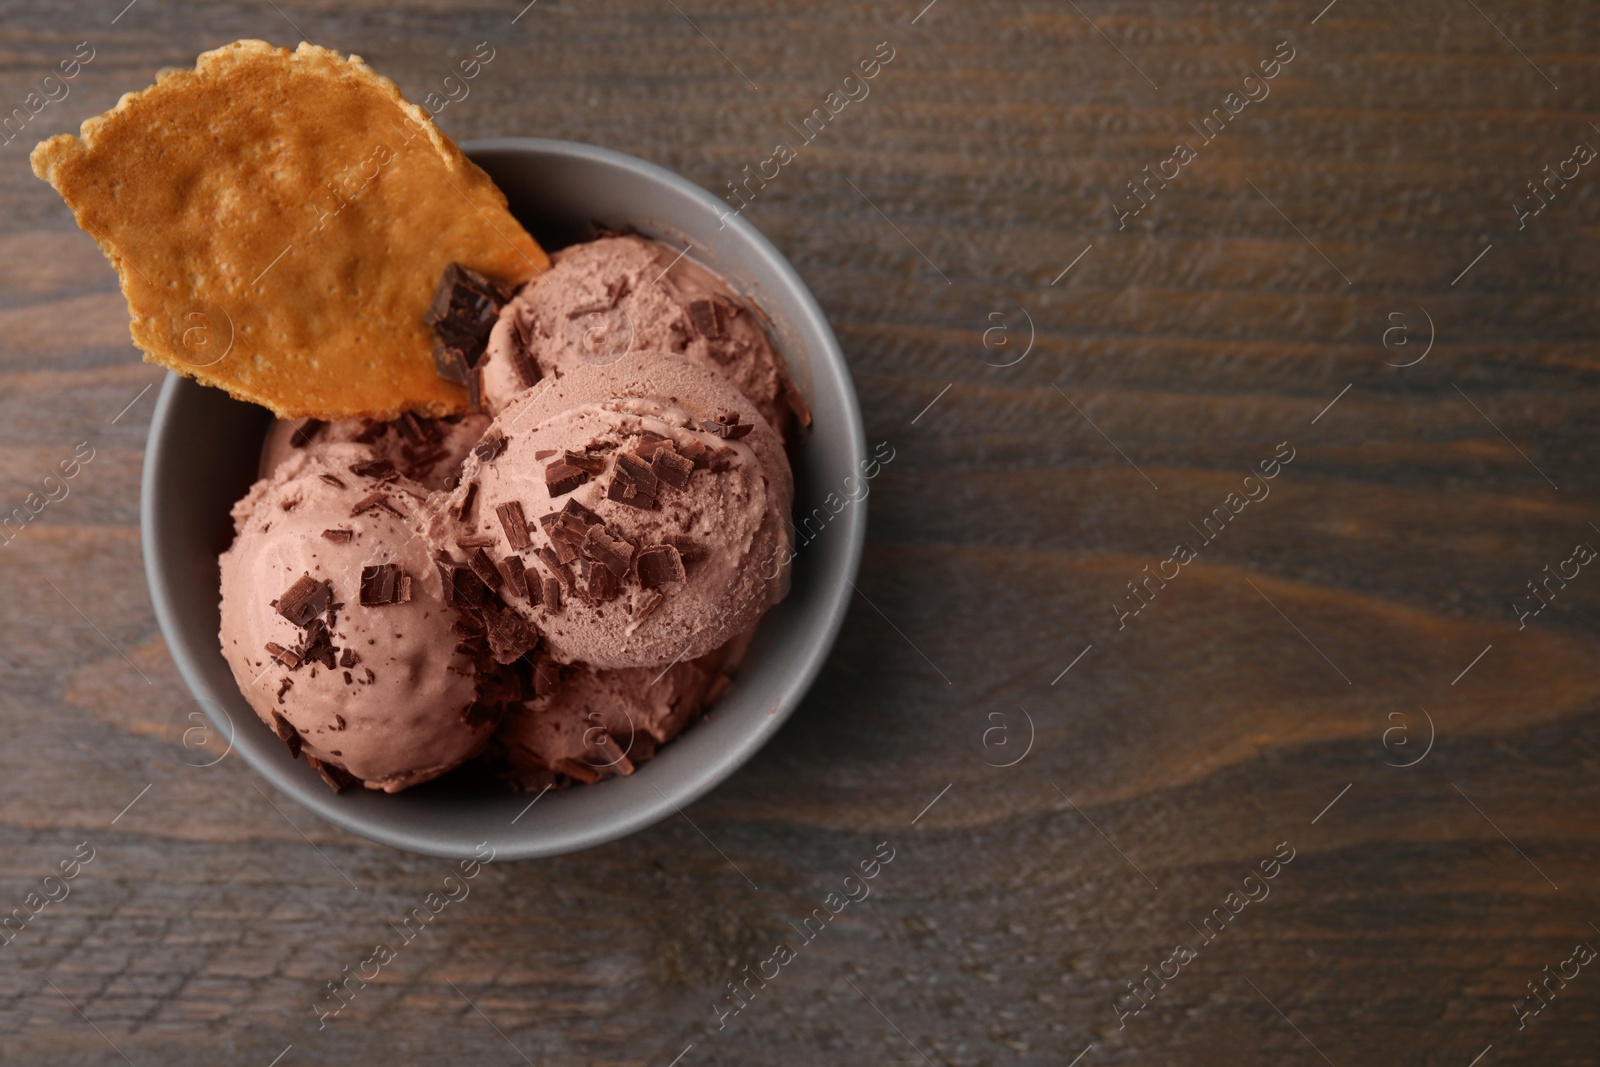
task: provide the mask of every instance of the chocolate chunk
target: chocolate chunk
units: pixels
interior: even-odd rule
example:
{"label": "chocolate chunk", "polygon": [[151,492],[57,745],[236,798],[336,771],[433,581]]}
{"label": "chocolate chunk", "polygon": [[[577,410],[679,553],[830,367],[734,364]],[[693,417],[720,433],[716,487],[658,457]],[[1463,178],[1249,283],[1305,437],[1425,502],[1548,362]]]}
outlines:
{"label": "chocolate chunk", "polygon": [[335,528],[323,530],[321,536],[330,541],[336,543],[348,543],[352,541],[354,537],[354,531],[349,529]]}
{"label": "chocolate chunk", "polygon": [[452,263],[444,271],[423,319],[441,340],[473,353],[467,364],[474,365],[484,346],[507,296],[495,283],[477,271]]}
{"label": "chocolate chunk", "polygon": [[568,506],[561,511],[540,520],[562,565],[567,564],[582,554],[582,547],[590,529],[600,524],[597,516],[586,508],[569,499]]}
{"label": "chocolate chunk", "polygon": [[645,510],[651,510],[655,505],[655,497],[658,481],[649,464],[631,453],[619,453],[607,495],[609,499]]}
{"label": "chocolate chunk", "polygon": [[328,473],[321,473],[318,477],[326,483],[340,489],[346,488],[346,484],[335,475]]}
{"label": "chocolate chunk", "polygon": [[542,461],[557,454],[556,450],[552,449],[542,449],[534,451],[534,459],[537,461]]}
{"label": "chocolate chunk", "polygon": [[336,764],[318,759],[307,753],[306,760],[318,773],[323,780],[336,794],[341,793],[359,780],[342,767]]}
{"label": "chocolate chunk", "polygon": [[358,662],[358,657],[356,652],[350,648],[345,648],[342,653],[339,660],[339,666],[345,668],[350,668],[356,666]]}
{"label": "chocolate chunk", "polygon": [[587,582],[587,594],[590,599],[597,602],[604,602],[614,599],[620,592],[620,582],[607,566],[596,565],[590,567]]}
{"label": "chocolate chunk", "polygon": [[634,554],[635,545],[620,536],[613,536],[602,524],[589,527],[581,546],[583,555],[602,564],[619,580],[626,575]]}
{"label": "chocolate chunk", "polygon": [[680,454],[669,445],[656,450],[652,456],[651,469],[660,481],[674,488],[684,489],[688,484],[694,468],[693,462]]}
{"label": "chocolate chunk", "polygon": [[369,666],[368,668],[364,668],[365,674],[365,679],[368,684],[371,684],[375,682],[375,674]]}
{"label": "chocolate chunk", "polygon": [[523,570],[525,595],[531,605],[538,606],[543,600],[543,574],[530,564]]}
{"label": "chocolate chunk", "polygon": [[525,566],[520,557],[514,555],[503,558],[499,563],[498,567],[504,580],[504,587],[516,595],[525,598],[528,594]]}
{"label": "chocolate chunk", "polygon": [[505,452],[508,442],[504,435],[498,432],[493,432],[485,435],[473,448],[473,454],[477,456],[484,462],[492,461]]}
{"label": "chocolate chunk", "polygon": [[384,510],[396,517],[404,518],[405,514],[394,506],[385,492],[377,491],[363,498],[352,507],[351,516],[354,517],[370,511]]}
{"label": "chocolate chunk", "polygon": [[545,469],[545,478],[549,495],[553,498],[568,494],[586,482],[589,477],[588,472],[561,459],[548,464]]}
{"label": "chocolate chunk", "polygon": [[687,311],[690,322],[701,336],[710,339],[721,339],[725,334],[720,303],[712,300],[694,300],[688,306]]}
{"label": "chocolate chunk", "polygon": [[495,509],[509,544],[513,550],[521,550],[531,546],[531,542],[527,527],[527,522],[520,502],[512,501],[498,505]]}
{"label": "chocolate chunk", "polygon": [[711,455],[708,464],[709,469],[714,472],[724,472],[733,468],[738,458],[738,453],[728,447],[718,447]]}
{"label": "chocolate chunk", "polygon": [[573,586],[574,581],[571,570],[567,565],[553,549],[546,547],[538,550],[538,554],[542,562],[561,580],[562,584],[570,590]]}
{"label": "chocolate chunk", "polygon": [[671,446],[671,440],[665,436],[649,431],[640,431],[639,436],[639,441],[632,450],[634,454],[645,460],[650,460],[658,449]]}
{"label": "chocolate chunk", "polygon": [[680,454],[691,462],[696,469],[702,469],[707,468],[711,454],[711,448],[696,440],[690,440],[675,446]]}
{"label": "chocolate chunk", "polygon": [[483,408],[483,367],[477,367],[468,371],[466,385],[468,392],[468,410],[474,412],[480,412]]}
{"label": "chocolate chunk", "polygon": [[275,732],[286,744],[293,758],[299,758],[302,746],[302,738],[294,726],[280,713],[273,711],[272,716]]}
{"label": "chocolate chunk", "polygon": [[411,583],[398,564],[386,563],[362,568],[359,601],[362,606],[382,606],[409,602],[411,593]]}
{"label": "chocolate chunk", "polygon": [[290,442],[291,448],[298,449],[302,448],[309,444],[325,425],[323,419],[309,418],[291,435]]}
{"label": "chocolate chunk", "polygon": [[282,679],[280,687],[276,694],[278,704],[284,703],[284,698],[286,694],[292,687],[293,683],[290,678],[286,677]]}
{"label": "chocolate chunk", "polygon": [[348,469],[353,473],[359,476],[371,478],[382,482],[393,481],[399,478],[399,472],[390,461],[381,459],[374,459],[351,464]]}
{"label": "chocolate chunk", "polygon": [[464,535],[457,538],[456,544],[463,549],[469,551],[473,549],[492,547],[496,544],[495,538],[487,535]]}
{"label": "chocolate chunk", "polygon": [[504,580],[493,560],[483,548],[479,548],[468,556],[468,565],[474,574],[492,591],[497,591],[502,587]]}
{"label": "chocolate chunk", "polygon": [[476,498],[478,483],[473,480],[464,492],[458,506],[453,509],[457,518],[464,521],[469,518]]}
{"label": "chocolate chunk", "polygon": [[325,581],[314,579],[304,573],[278,600],[276,606],[278,613],[296,626],[304,627],[324,611],[332,599],[332,587]]}
{"label": "chocolate chunk", "polygon": [[557,579],[550,577],[545,577],[541,579],[542,590],[541,601],[546,611],[553,613],[560,612],[562,603],[561,596],[561,584]]}
{"label": "chocolate chunk", "polygon": [[670,582],[682,582],[686,577],[681,558],[676,548],[668,543],[641,548],[637,554],[636,563],[641,585],[646,589],[653,589]]}

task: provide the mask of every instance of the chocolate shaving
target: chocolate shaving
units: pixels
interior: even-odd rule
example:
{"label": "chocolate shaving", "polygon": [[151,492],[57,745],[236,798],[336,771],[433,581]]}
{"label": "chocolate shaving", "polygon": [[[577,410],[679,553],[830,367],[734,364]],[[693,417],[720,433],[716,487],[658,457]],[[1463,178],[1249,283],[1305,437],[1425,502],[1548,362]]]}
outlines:
{"label": "chocolate shaving", "polygon": [[458,505],[453,509],[457,518],[463,520],[469,518],[476,496],[478,488],[478,483],[474,481],[469,483]]}
{"label": "chocolate shaving", "polygon": [[543,449],[534,451],[534,460],[541,461],[556,455],[557,450],[551,449]]}
{"label": "chocolate shaving", "polygon": [[696,469],[703,469],[707,467],[711,453],[711,449],[703,443],[693,439],[675,446],[684,458],[689,459]]}
{"label": "chocolate shaving", "polygon": [[483,410],[483,367],[477,367],[468,372],[466,385],[468,392],[468,410],[474,412]]}
{"label": "chocolate shaving", "polygon": [[307,753],[306,758],[309,765],[315,769],[323,780],[336,794],[341,793],[359,780],[342,767],[336,764],[318,759]]}
{"label": "chocolate shaving", "polygon": [[335,475],[328,473],[320,473],[319,478],[328,484],[341,489],[346,488],[345,483]]}
{"label": "chocolate shaving", "polygon": [[332,587],[325,581],[314,579],[304,573],[279,599],[276,604],[278,613],[296,626],[305,627],[326,609],[332,598]]}
{"label": "chocolate shaving", "polygon": [[664,447],[671,447],[671,440],[665,436],[649,431],[641,431],[639,435],[639,443],[632,449],[633,453],[643,459],[650,460],[657,450]]}
{"label": "chocolate shaving", "polygon": [[336,528],[323,530],[321,536],[331,542],[338,543],[350,543],[354,537],[354,531],[349,529]]}
{"label": "chocolate shaving", "polygon": [[562,606],[561,593],[561,583],[552,577],[544,577],[541,582],[542,586],[541,602],[546,611],[553,613],[559,612]]}
{"label": "chocolate shaving", "polygon": [[753,424],[739,423],[739,413],[731,411],[725,411],[718,414],[714,422],[701,424],[702,429],[717,436],[730,440],[737,440],[749,434],[754,429]]}
{"label": "chocolate shaving", "polygon": [[301,653],[294,649],[287,649],[275,642],[268,642],[264,647],[273,661],[292,670],[297,670],[303,661]]}
{"label": "chocolate shaving", "polygon": [[523,389],[528,389],[541,380],[542,375],[525,342],[519,337],[510,346],[512,366]]}
{"label": "chocolate shaving", "polygon": [[545,478],[549,495],[553,498],[568,494],[586,482],[589,477],[589,473],[563,459],[548,464],[545,469]]}
{"label": "chocolate shaving", "polygon": [[687,311],[689,320],[699,334],[707,339],[721,339],[725,334],[720,303],[712,300],[694,300],[688,306]]}
{"label": "chocolate shaving", "polygon": [[381,459],[372,459],[349,465],[349,470],[356,475],[370,478],[383,482],[398,480],[400,473],[390,461]]}
{"label": "chocolate shaving", "polygon": [[613,600],[620,592],[620,582],[608,567],[596,565],[589,568],[586,591],[589,599],[598,602]]}
{"label": "chocolate shaving", "polygon": [[634,555],[635,545],[620,536],[613,536],[602,524],[589,527],[581,546],[583,555],[604,565],[616,578],[621,579],[626,575]]}
{"label": "chocolate shaving", "polygon": [[390,501],[388,495],[381,490],[373,493],[363,498],[352,507],[351,516],[354,517],[370,511],[381,510],[386,511],[395,517],[404,518],[404,513],[396,508]]}
{"label": "chocolate shaving", "polygon": [[464,535],[457,538],[456,544],[464,550],[492,547],[497,543],[494,537],[485,535]]}
{"label": "chocolate shaving", "polygon": [[636,565],[641,585],[646,589],[653,589],[670,582],[682,582],[686,577],[681,558],[676,548],[669,544],[644,547],[637,552]]}
{"label": "chocolate shaving", "polygon": [[408,603],[411,597],[411,581],[398,564],[386,563],[363,568],[361,576],[359,601],[362,606],[368,607]]}
{"label": "chocolate shaving", "polygon": [[655,450],[651,460],[651,469],[659,480],[676,489],[682,489],[687,486],[694,469],[694,463],[689,459],[681,455],[669,445]]}
{"label": "chocolate shaving", "polygon": [[586,452],[575,452],[568,450],[563,453],[564,461],[571,466],[576,467],[591,475],[597,475],[604,472],[606,464],[603,456],[593,456]]}
{"label": "chocolate shaving", "polygon": [[706,548],[686,536],[678,535],[669,535],[665,540],[677,550],[682,561],[685,565],[699,562],[707,558],[709,553]]}
{"label": "chocolate shaving", "polygon": [[662,593],[653,591],[646,593],[640,605],[634,611],[635,620],[641,620],[651,614],[660,604],[664,598]]}
{"label": "chocolate shaving", "polygon": [[302,738],[294,726],[280,713],[274,711],[272,715],[273,725],[278,737],[285,742],[293,758],[298,758],[302,748]]}
{"label": "chocolate shaving", "polygon": [[322,419],[310,418],[294,431],[290,439],[290,447],[296,449],[302,448],[309,444],[326,424]]}
{"label": "chocolate shaving", "polygon": [[503,454],[507,446],[507,438],[502,434],[496,432],[485,435],[473,448],[473,454],[485,462],[491,461]]}
{"label": "chocolate shaving", "polygon": [[609,499],[645,510],[651,510],[655,505],[655,495],[658,481],[649,464],[631,453],[619,453],[607,495]]}
{"label": "chocolate shaving", "polygon": [[468,565],[474,574],[492,591],[498,591],[504,583],[504,579],[494,561],[483,548],[479,548],[468,556]]}
{"label": "chocolate shaving", "polygon": [[279,689],[276,694],[278,704],[284,703],[284,698],[286,694],[292,687],[293,683],[289,677],[283,678]]}
{"label": "chocolate shaving", "polygon": [[498,567],[504,580],[504,586],[517,596],[526,598],[528,594],[528,588],[525,567],[520,557],[513,555],[504,558],[499,562]]}
{"label": "chocolate shaving", "polygon": [[531,546],[526,520],[521,503],[515,500],[498,505],[495,509],[509,544],[513,550],[521,550]]}

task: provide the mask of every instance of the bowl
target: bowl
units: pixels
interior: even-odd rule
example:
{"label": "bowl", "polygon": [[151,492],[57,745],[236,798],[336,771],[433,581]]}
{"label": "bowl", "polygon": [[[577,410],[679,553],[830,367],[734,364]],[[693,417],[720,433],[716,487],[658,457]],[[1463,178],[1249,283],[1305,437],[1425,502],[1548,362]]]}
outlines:
{"label": "bowl", "polygon": [[[351,833],[398,849],[448,858],[471,858],[485,841],[499,860],[569,853],[623,837],[682,809],[726,779],[781,727],[815,678],[841,626],[862,552],[866,523],[866,500],[848,505],[796,552],[790,595],[768,613],[732,685],[701,720],[630,775],[535,796],[450,777],[394,795],[356,788],[335,795],[303,760],[296,760],[245,701],[219,648],[219,553],[232,541],[231,507],[252,484],[270,412],[169,373],[154,410],[143,470],[141,528],[148,585],[159,624],[177,667],[210,723],[185,728],[181,757],[192,766],[208,765],[233,751],[270,783],[304,807]],[[718,198],[665,168],[615,151],[579,143],[535,138],[497,138],[467,143],[461,147],[505,192],[515,215],[547,250],[592,237],[598,228],[636,231],[682,249],[724,277],[768,318],[773,339],[813,411],[814,428],[794,454],[797,515],[811,515],[830,493],[844,494],[866,468],[864,433],[850,373],[828,322],[799,276],[768,240]]]}

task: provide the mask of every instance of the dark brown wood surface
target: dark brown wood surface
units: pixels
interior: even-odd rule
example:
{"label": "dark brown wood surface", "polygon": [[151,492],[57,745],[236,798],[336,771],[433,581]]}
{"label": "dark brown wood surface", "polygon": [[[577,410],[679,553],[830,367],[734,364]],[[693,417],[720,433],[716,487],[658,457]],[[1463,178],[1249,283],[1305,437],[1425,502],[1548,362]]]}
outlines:
{"label": "dark brown wood surface", "polygon": [[[1515,607],[1583,542],[1600,548],[1600,362],[1595,355],[1600,166],[1585,165],[1519,230],[1516,197],[1582,142],[1598,148],[1600,11],[1581,3],[1463,0],[1224,3],[951,0],[805,4],[739,0],[547,0],[486,4],[192,3],[100,1],[4,7],[0,111],[10,111],[85,39],[95,57],[0,155],[0,512],[19,506],[82,441],[94,450],[69,489],[0,550],[0,913],[13,909],[85,841],[94,858],[0,953],[0,1061],[8,1064],[755,1064],[1594,1064],[1600,1021],[1600,966],[1567,963],[1579,943],[1600,944],[1600,567],[1582,566],[1521,629]],[[493,866],[322,1030],[313,1005],[446,876],[446,864],[382,849],[329,827],[269,790],[238,760],[186,767],[178,739],[192,704],[165,651],[145,589],[137,524],[141,454],[158,371],[137,361],[111,270],[24,158],[37,138],[72,128],[167,67],[237,37],[301,38],[360,54],[420,101],[484,40],[496,57],[438,121],[454,138],[533,133],[595,142],[655,160],[721,192],[887,41],[894,59],[759,195],[747,214],[791,258],[831,318],[855,373],[870,437],[895,449],[875,487],[860,591],[824,676],[778,739],[687,815],[580,856]],[[721,1030],[714,1004],[883,842],[894,861]],[[1193,129],[1286,40],[1295,58],[1211,142]],[[1295,457],[1209,544],[1194,529],[1279,448]],[[1183,540],[1199,551],[1123,628],[1114,607]],[[1196,154],[1138,215],[1126,183],[1156,169],[1183,140]],[[1225,902],[1276,848],[1294,859],[1234,916]],[[1196,953],[1141,1003],[1126,984],[1160,969],[1183,941]],[[1537,1016],[1513,1006],[1559,969]],[[1210,943],[1197,930],[1216,907],[1232,919]]]}

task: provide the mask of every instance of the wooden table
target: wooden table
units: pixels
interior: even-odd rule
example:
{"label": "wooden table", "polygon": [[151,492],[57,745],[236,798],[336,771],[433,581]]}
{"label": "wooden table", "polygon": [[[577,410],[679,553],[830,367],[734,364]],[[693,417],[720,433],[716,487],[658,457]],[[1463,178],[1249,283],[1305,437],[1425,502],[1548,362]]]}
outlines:
{"label": "wooden table", "polygon": [[[84,441],[94,458],[1,552],[0,911],[20,906],[58,862],[93,852],[60,899],[0,948],[0,1060],[7,1064],[639,1064],[1594,1064],[1600,973],[1574,945],[1600,945],[1600,569],[1575,562],[1575,545],[1600,545],[1595,277],[1600,168],[1567,162],[1580,141],[1596,147],[1598,13],[1591,5],[1497,0],[1236,4],[919,0],[868,5],[545,0],[521,4],[194,4],[108,2],[13,6],[4,18],[0,104],[10,110],[85,39],[94,58],[0,157],[0,510],[11,510]],[[334,830],[269,790],[236,759],[189,768],[177,739],[193,706],[166,653],[146,594],[137,527],[140,461],[158,371],[137,361],[111,270],[23,158],[36,138],[72,128],[167,67],[240,36],[292,44],[301,37],[361,55],[420,100],[483,40],[497,56],[439,123],[454,138],[529,133],[579,139],[649,157],[717,191],[770,154],[883,41],[894,58],[758,195],[746,213],[791,258],[831,317],[855,372],[870,438],[895,450],[875,488],[860,591],[824,676],[777,741],[684,817],[579,856],[486,868],[471,891],[320,1032],[313,1006],[447,871]],[[720,1030],[716,1003],[883,841],[894,861]],[[1548,165],[1573,172],[1536,216],[1527,186]]]}

